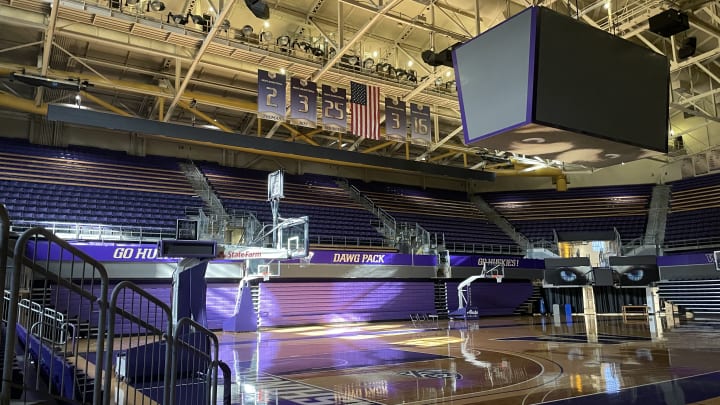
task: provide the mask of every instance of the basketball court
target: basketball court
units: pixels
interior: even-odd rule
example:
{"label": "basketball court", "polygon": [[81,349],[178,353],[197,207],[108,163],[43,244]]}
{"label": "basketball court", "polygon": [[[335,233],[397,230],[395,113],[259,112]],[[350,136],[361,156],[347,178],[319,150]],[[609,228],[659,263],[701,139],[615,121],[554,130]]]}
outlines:
{"label": "basketball court", "polygon": [[232,404],[397,404],[401,403],[506,404],[562,403],[594,404],[720,403],[720,344],[713,337],[720,325],[699,321],[682,322],[669,329],[663,317],[624,321],[619,317],[575,317],[571,319],[536,317],[491,318],[463,321],[435,321],[373,323],[277,328],[251,333],[220,333],[220,358],[231,366],[233,378]]}

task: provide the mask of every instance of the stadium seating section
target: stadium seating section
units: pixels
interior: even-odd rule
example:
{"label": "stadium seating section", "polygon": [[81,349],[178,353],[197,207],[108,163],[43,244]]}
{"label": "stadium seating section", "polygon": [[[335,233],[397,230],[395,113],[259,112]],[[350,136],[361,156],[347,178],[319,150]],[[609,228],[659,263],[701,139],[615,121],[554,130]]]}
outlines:
{"label": "stadium seating section", "polygon": [[[387,245],[373,225],[377,220],[374,215],[352,200],[348,192],[338,186],[331,177],[310,175],[296,176],[285,174],[284,179],[284,197],[281,201],[279,211],[282,217],[288,218],[306,215],[310,217],[310,243],[316,248],[324,246],[350,246],[355,245],[380,248]],[[272,223],[272,214],[267,198],[267,172],[224,167],[209,163],[198,163],[201,170],[227,210],[237,212],[248,211],[254,213],[261,222]]]}
{"label": "stadium seating section", "polygon": [[[63,222],[174,229],[176,219],[185,216],[186,209],[203,205],[180,168],[178,159],[158,156],[133,156],[120,152],[76,146],[63,148],[34,145],[22,140],[3,137],[0,146],[0,195],[14,222]],[[480,197],[486,201],[520,233],[532,241],[553,241],[553,231],[603,231],[617,229],[624,243],[642,237],[645,229],[653,184],[638,185],[573,188],[566,192],[542,190],[482,193]],[[395,185],[386,183],[354,181],[351,183],[376,204],[388,212],[400,223],[418,224],[450,248],[465,245],[516,246],[515,242],[485,216],[464,192]],[[285,197],[279,207],[283,217],[310,216],[310,241],[316,248],[346,246],[385,249],[391,244],[377,231],[378,220],[330,176],[285,174]],[[666,243],[680,245],[689,240],[712,240],[720,224],[720,175],[706,175],[670,183],[672,194],[665,239]],[[230,168],[203,162],[198,165],[228,211],[253,212],[261,222],[271,223],[272,217],[267,197],[267,172],[248,169]]]}
{"label": "stadium seating section", "polygon": [[648,209],[652,193],[652,185],[629,185],[621,186],[582,188],[574,188],[562,193],[552,190],[542,190],[486,193],[481,196],[520,232],[532,241],[554,241],[553,229],[557,231],[611,231],[616,228],[624,242],[643,237],[647,220]]}
{"label": "stadium seating section", "polygon": [[489,245],[515,245],[514,241],[507,236],[501,229],[487,219],[483,213],[469,200],[467,194],[462,192],[401,186],[375,182],[371,183],[353,182],[353,185],[359,189],[379,206],[391,214],[397,221],[413,224],[417,223],[430,233],[436,235],[439,241],[444,240],[446,245],[452,251],[454,246],[466,244]]}
{"label": "stadium seating section", "polygon": [[74,147],[70,149],[43,147],[3,138],[0,149],[0,192],[13,220],[68,222],[79,222],[96,224],[174,228],[176,219],[184,216],[185,208],[200,205],[201,201],[193,196],[194,192],[174,159],[155,156],[141,157],[129,156],[123,153],[96,149]]}
{"label": "stadium seating section", "polygon": [[700,245],[714,241],[718,241],[718,229],[720,229],[720,175],[715,174],[685,179],[670,183],[672,192],[670,207],[670,212],[668,216],[665,237],[665,243],[671,245],[677,245],[689,240],[696,240]]}

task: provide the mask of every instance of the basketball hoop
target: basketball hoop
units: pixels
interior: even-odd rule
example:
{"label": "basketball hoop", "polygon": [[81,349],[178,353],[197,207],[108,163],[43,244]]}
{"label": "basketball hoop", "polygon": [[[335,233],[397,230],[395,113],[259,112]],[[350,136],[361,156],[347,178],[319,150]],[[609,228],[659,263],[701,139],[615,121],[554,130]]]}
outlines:
{"label": "basketball hoop", "polygon": [[495,279],[497,283],[501,283],[502,281],[503,276],[498,274],[496,275],[492,275],[491,277]]}
{"label": "basketball hoop", "polygon": [[270,273],[268,272],[264,272],[260,273],[261,277],[262,275],[263,281],[269,281],[270,277]]}

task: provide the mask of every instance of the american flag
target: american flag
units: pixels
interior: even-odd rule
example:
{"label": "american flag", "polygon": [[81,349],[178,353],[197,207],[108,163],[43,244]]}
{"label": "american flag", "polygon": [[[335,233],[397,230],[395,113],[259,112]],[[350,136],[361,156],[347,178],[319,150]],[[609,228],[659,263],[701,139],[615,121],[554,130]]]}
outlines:
{"label": "american flag", "polygon": [[354,135],[379,140],[379,87],[369,86],[351,81],[351,98],[350,102],[351,108],[351,131]]}

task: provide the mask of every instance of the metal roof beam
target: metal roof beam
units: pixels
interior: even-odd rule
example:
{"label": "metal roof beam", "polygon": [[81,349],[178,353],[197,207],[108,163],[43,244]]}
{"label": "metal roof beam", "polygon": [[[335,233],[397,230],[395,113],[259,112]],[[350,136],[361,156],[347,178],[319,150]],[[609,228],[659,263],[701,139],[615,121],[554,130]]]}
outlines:
{"label": "metal roof beam", "polygon": [[205,37],[200,47],[196,53],[187,71],[184,79],[176,90],[175,96],[172,100],[170,105],[167,110],[164,118],[164,122],[168,122],[174,109],[177,105],[191,80],[193,75],[208,47],[212,43],[215,36],[235,3],[235,0],[229,0],[223,9],[216,18],[209,31]]}
{"label": "metal roof beam", "polygon": [[[463,42],[471,38],[469,36],[463,35],[434,25],[421,23],[408,18],[391,14],[385,14],[386,17],[397,22],[416,27],[428,31],[434,32],[438,34],[447,36],[455,40]],[[377,11],[370,6],[357,2],[354,0],[337,0],[343,3],[368,11],[373,12]]]}
{"label": "metal roof beam", "polygon": [[[312,75],[311,80],[316,82],[331,68],[339,61],[344,54],[346,52],[376,23],[394,7],[403,0],[391,0],[381,8],[377,10],[372,10],[376,14],[362,27],[343,45],[341,49],[338,49],[335,56],[329,59],[323,67]],[[348,0],[340,0],[344,2]]]}

